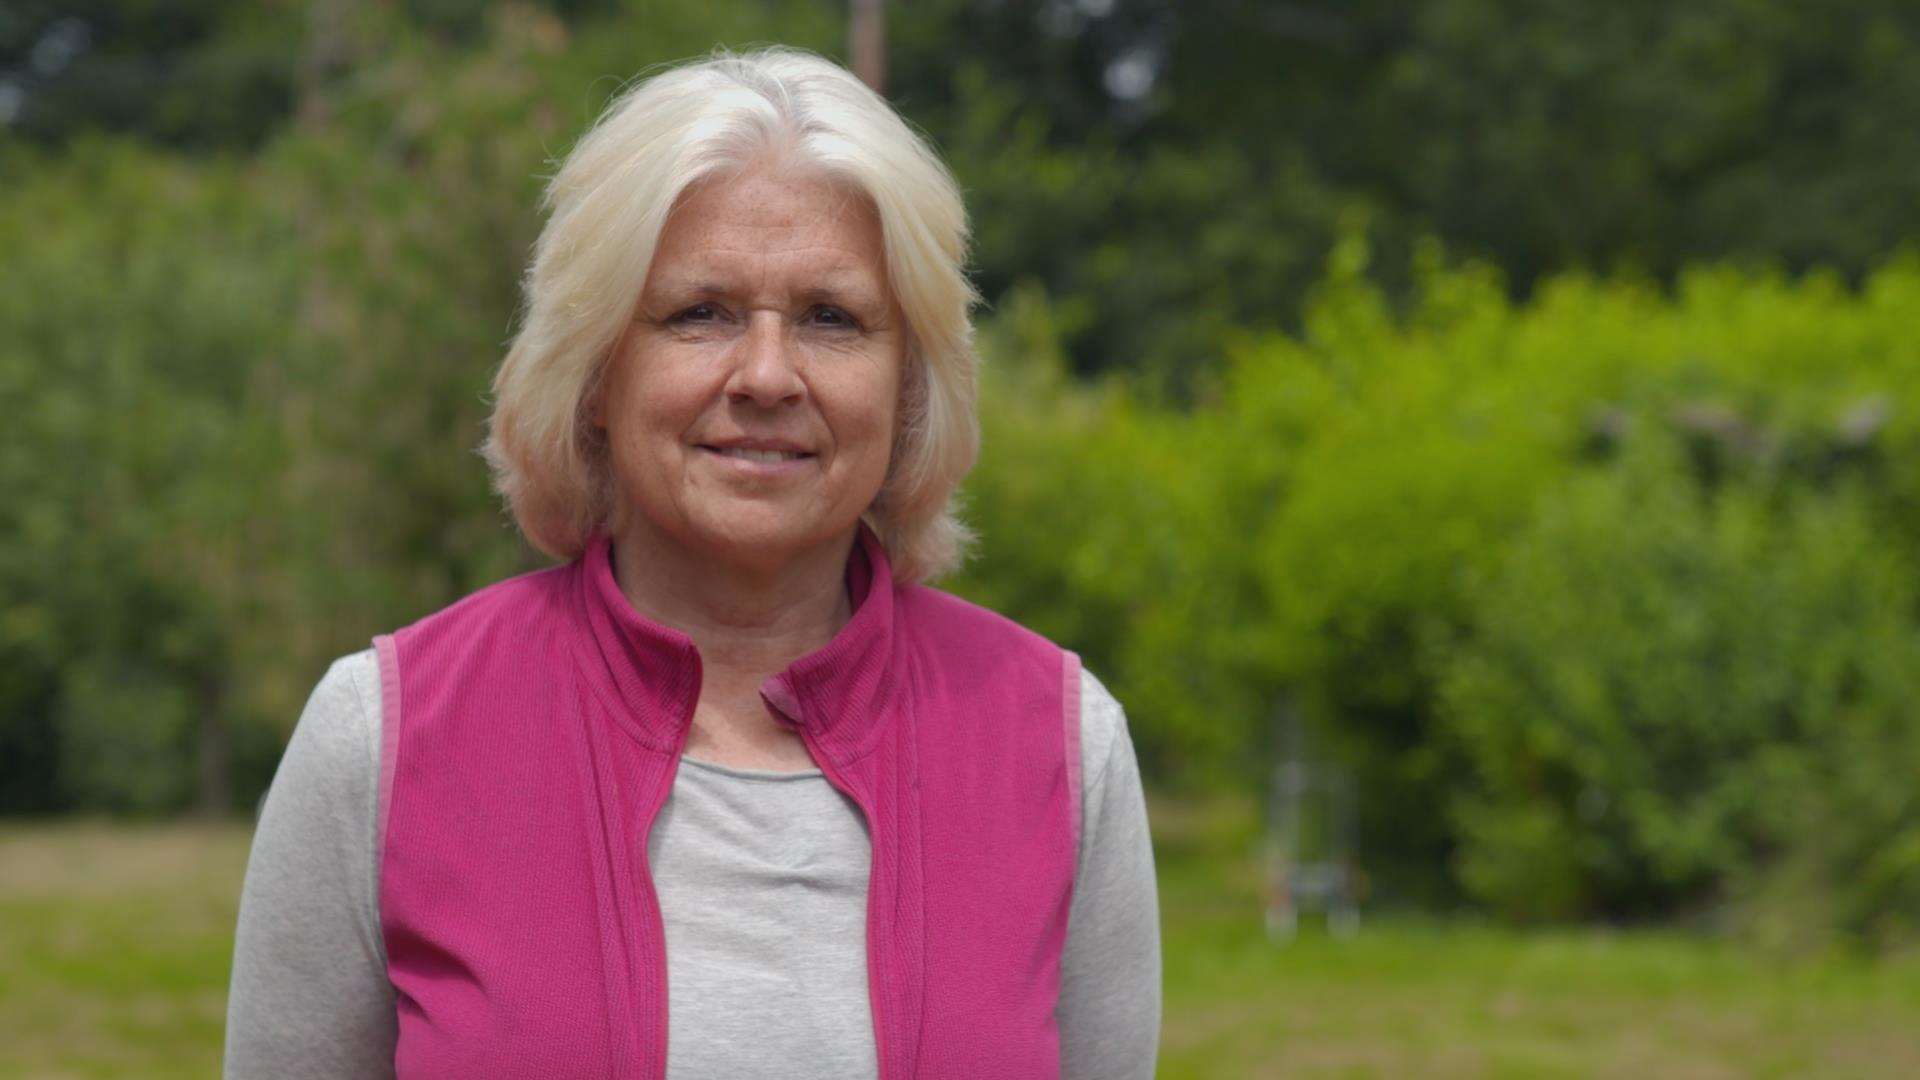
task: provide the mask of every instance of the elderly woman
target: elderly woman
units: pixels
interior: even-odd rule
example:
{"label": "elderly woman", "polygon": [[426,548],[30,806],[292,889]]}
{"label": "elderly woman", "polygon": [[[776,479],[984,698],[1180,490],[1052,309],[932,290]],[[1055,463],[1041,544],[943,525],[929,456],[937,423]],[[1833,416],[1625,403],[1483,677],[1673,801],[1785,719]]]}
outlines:
{"label": "elderly woman", "polygon": [[636,84],[580,141],[551,183],[522,325],[498,373],[487,457],[522,532],[560,565],[497,583],[335,662],[312,695],[267,797],[247,870],[236,941],[226,1052],[228,1077],[1142,1077],[1152,1075],[1160,1009],[1157,905],[1142,791],[1122,709],[1073,654],[1006,619],[923,584],[957,564],[968,537],[951,504],[978,445],[962,201],[945,167],[879,97],[838,67],[803,52],[770,50],[691,63]]}

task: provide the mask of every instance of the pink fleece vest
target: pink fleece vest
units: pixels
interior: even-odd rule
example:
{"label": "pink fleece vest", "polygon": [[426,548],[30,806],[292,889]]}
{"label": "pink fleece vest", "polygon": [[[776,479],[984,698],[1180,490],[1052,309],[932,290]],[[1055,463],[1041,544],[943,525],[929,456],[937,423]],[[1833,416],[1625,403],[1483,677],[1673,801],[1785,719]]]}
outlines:
{"label": "pink fleece vest", "polygon": [[[492,585],[375,642],[383,685],[383,741],[378,809],[380,918],[399,1009],[399,1077],[662,1078],[666,1062],[667,984],[662,919],[646,858],[648,833],[670,789],[702,682],[700,657],[688,636],[638,615],[616,585],[605,535],[578,560]],[[1060,1046],[1054,1014],[1077,850],[1079,658],[1005,618],[930,587],[895,585],[883,547],[863,522],[847,576],[855,613],[829,643],[765,682],[761,693],[777,717],[797,730],[829,781],[860,807],[873,845],[865,935],[880,1078],[1057,1078]]]}

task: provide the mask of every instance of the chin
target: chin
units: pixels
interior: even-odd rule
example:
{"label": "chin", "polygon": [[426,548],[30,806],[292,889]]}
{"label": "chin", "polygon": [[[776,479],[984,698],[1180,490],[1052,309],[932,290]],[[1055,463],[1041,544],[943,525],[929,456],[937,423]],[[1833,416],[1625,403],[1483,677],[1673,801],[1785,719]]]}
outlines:
{"label": "chin", "polygon": [[855,527],[856,520],[849,520],[842,530],[818,523],[802,523],[789,520],[759,520],[753,515],[718,515],[698,530],[703,541],[712,549],[723,552],[743,561],[777,561],[805,549],[827,542]]}

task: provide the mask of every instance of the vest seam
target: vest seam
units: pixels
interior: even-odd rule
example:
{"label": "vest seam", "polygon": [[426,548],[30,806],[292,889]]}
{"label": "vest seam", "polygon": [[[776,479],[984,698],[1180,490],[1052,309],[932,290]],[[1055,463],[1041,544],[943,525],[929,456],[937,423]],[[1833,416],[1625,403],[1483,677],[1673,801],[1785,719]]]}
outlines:
{"label": "vest seam", "polygon": [[383,899],[385,884],[390,877],[385,864],[392,859],[391,834],[401,741],[405,717],[400,665],[398,632],[374,636],[374,643],[381,686],[381,733],[376,798],[376,825],[375,894],[376,928],[390,984],[392,980],[390,948],[386,940],[387,929]]}
{"label": "vest seam", "polygon": [[[345,668],[352,687],[355,710],[361,719],[362,749],[370,752],[373,795],[375,805],[371,860],[367,905],[372,915],[373,943],[376,955],[384,971],[387,963],[386,949],[380,915],[380,873],[385,841],[381,834],[380,797],[381,764],[383,755],[382,738],[385,725],[369,712],[367,705],[369,694],[357,671],[358,664]],[[375,648],[374,662],[375,674],[378,679],[379,656]],[[376,700],[376,709],[383,713],[384,709]],[[375,697],[380,695],[376,686]]]}
{"label": "vest seam", "polygon": [[379,772],[377,783],[376,839],[380,848],[380,859],[384,861],[391,821],[400,738],[404,724],[404,712],[400,676],[397,638],[393,635],[379,635],[373,638],[380,677],[382,714]]}
{"label": "vest seam", "polygon": [[917,1077],[921,1072],[921,1057],[926,1043],[927,1001],[926,935],[927,931],[927,885],[925,873],[925,818],[921,797],[918,713],[921,682],[924,678],[920,653],[914,649],[906,649],[905,661],[908,677],[902,692],[905,699],[902,714],[913,721],[901,736],[914,770],[906,787],[913,804],[912,815],[917,824],[914,853],[920,883],[919,896],[920,955],[916,959],[919,976],[918,981],[917,1020],[913,1044],[913,1057],[908,1075]]}
{"label": "vest seam", "polygon": [[1076,872],[1074,876],[1076,884],[1080,852],[1085,828],[1083,804],[1084,779],[1081,762],[1081,745],[1084,738],[1080,680],[1081,658],[1074,651],[1062,648],[1062,705],[1063,761],[1066,772],[1068,795],[1069,836],[1072,846]]}

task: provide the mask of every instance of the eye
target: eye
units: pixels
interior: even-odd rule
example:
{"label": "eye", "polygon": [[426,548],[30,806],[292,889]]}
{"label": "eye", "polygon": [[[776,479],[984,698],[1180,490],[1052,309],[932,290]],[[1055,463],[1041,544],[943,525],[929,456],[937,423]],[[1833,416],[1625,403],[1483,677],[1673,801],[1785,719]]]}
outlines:
{"label": "eye", "polygon": [[712,303],[703,302],[687,308],[671,316],[669,321],[675,323],[706,323],[716,321],[720,316],[719,309]]}
{"label": "eye", "polygon": [[835,306],[822,304],[814,307],[809,314],[810,319],[817,325],[833,328],[860,329],[860,324],[854,317],[843,309]]}

